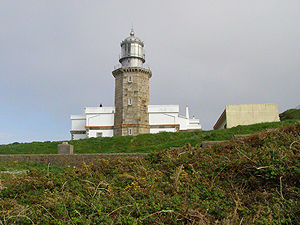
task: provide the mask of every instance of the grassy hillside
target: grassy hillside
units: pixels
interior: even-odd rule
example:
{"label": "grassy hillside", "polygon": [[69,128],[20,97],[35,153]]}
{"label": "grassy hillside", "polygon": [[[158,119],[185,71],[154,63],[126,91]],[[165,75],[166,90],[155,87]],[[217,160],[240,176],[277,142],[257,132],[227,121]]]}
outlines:
{"label": "grassy hillside", "polygon": [[[294,124],[296,120],[286,120],[282,122],[267,123],[245,126],[239,126],[234,128],[216,131],[193,131],[170,133],[167,132],[155,134],[147,134],[135,136],[117,137],[106,138],[102,137],[78,140],[68,142],[74,146],[74,153],[80,154],[83,153],[108,153],[131,152],[151,152],[173,147],[180,147],[188,143],[189,143],[194,147],[201,144],[202,141],[211,140],[228,140],[232,138],[234,134],[251,134],[271,128],[278,128],[286,125],[290,125]],[[33,142],[31,143],[15,143],[7,145],[0,145],[0,154],[57,154],[57,145],[62,143],[60,142]]]}
{"label": "grassy hillside", "polygon": [[290,109],[288,110],[287,110],[279,115],[280,116],[280,120],[282,121],[294,119],[300,120],[300,109]]}
{"label": "grassy hillside", "polygon": [[[79,168],[63,168],[26,163],[10,162],[0,164],[0,224],[159,224],[300,224],[300,182],[299,178],[300,170],[300,123],[291,126],[268,130],[241,140],[234,140],[205,149],[186,144],[183,149],[165,150],[154,152],[144,159],[123,159],[108,161],[102,159],[96,164]],[[231,136],[230,132],[242,130],[247,134],[255,128],[247,126],[247,132],[241,127],[220,132],[203,132],[200,140]]]}

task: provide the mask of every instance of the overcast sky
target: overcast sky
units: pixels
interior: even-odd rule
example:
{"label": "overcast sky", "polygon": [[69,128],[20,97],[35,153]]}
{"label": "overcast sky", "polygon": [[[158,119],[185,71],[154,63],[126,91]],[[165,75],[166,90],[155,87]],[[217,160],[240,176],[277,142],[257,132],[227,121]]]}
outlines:
{"label": "overcast sky", "polygon": [[114,105],[114,79],[111,73],[119,58],[120,50],[120,42],[129,36],[132,22],[135,35],[145,43],[146,62],[151,68],[153,75],[150,81],[150,104],[175,104],[180,106],[180,114],[185,115],[185,105],[189,106],[190,115],[199,118],[203,129],[210,131],[227,104],[278,103],[280,112],[297,107],[300,103],[300,0],[227,0],[163,1],[159,0],[145,1],[128,0],[124,1],[78,1],[74,0],[64,1],[26,1],[0,0],[0,143],[64,140],[69,140],[71,126],[70,115],[83,114],[85,107]]}

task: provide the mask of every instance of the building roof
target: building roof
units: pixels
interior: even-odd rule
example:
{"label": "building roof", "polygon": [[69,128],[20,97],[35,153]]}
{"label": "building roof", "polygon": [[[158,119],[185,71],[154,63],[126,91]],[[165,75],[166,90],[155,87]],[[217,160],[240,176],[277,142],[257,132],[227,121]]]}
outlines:
{"label": "building roof", "polygon": [[213,127],[214,130],[215,128],[216,127],[220,124],[224,117],[226,117],[226,107],[222,113]]}
{"label": "building roof", "polygon": [[138,38],[134,36],[134,33],[133,28],[130,33],[130,36],[125,39],[121,42],[121,46],[126,43],[137,43],[143,46],[144,48],[144,43]]}

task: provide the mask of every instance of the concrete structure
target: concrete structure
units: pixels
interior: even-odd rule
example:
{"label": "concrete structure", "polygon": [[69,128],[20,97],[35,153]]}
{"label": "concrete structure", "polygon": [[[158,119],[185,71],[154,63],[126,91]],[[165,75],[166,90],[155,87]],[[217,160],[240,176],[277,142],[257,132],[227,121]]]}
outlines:
{"label": "concrete structure", "polygon": [[63,143],[58,145],[58,149],[57,154],[73,154],[73,145],[69,145],[68,142],[63,142]]}
{"label": "concrete structure", "polygon": [[267,122],[275,122],[279,121],[278,103],[273,103],[271,104],[255,104],[233,105],[225,105],[225,109],[214,126],[214,130],[223,129],[234,127],[240,125],[247,125],[260,123]]}
{"label": "concrete structure", "polygon": [[189,119],[188,107],[186,107],[186,117],[179,116],[179,105],[149,105],[149,80],[152,76],[151,70],[143,67],[145,62],[145,57],[143,48],[144,44],[140,39],[134,36],[133,30],[130,31],[130,36],[121,42],[121,53],[119,61],[120,65],[116,67],[112,73],[115,79],[115,107],[89,107],[85,108],[84,115],[71,115],[72,127],[71,134],[73,139],[77,139],[95,137],[108,137],[117,136],[136,135],[145,133],[172,132],[183,130],[201,130],[201,126],[198,119]]}

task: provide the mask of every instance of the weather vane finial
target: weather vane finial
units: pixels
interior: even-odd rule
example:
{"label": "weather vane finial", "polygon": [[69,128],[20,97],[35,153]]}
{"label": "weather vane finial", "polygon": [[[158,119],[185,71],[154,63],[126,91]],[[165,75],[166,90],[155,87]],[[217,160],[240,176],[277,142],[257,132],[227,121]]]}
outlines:
{"label": "weather vane finial", "polygon": [[131,30],[130,35],[133,36],[134,36],[133,21],[131,24]]}

